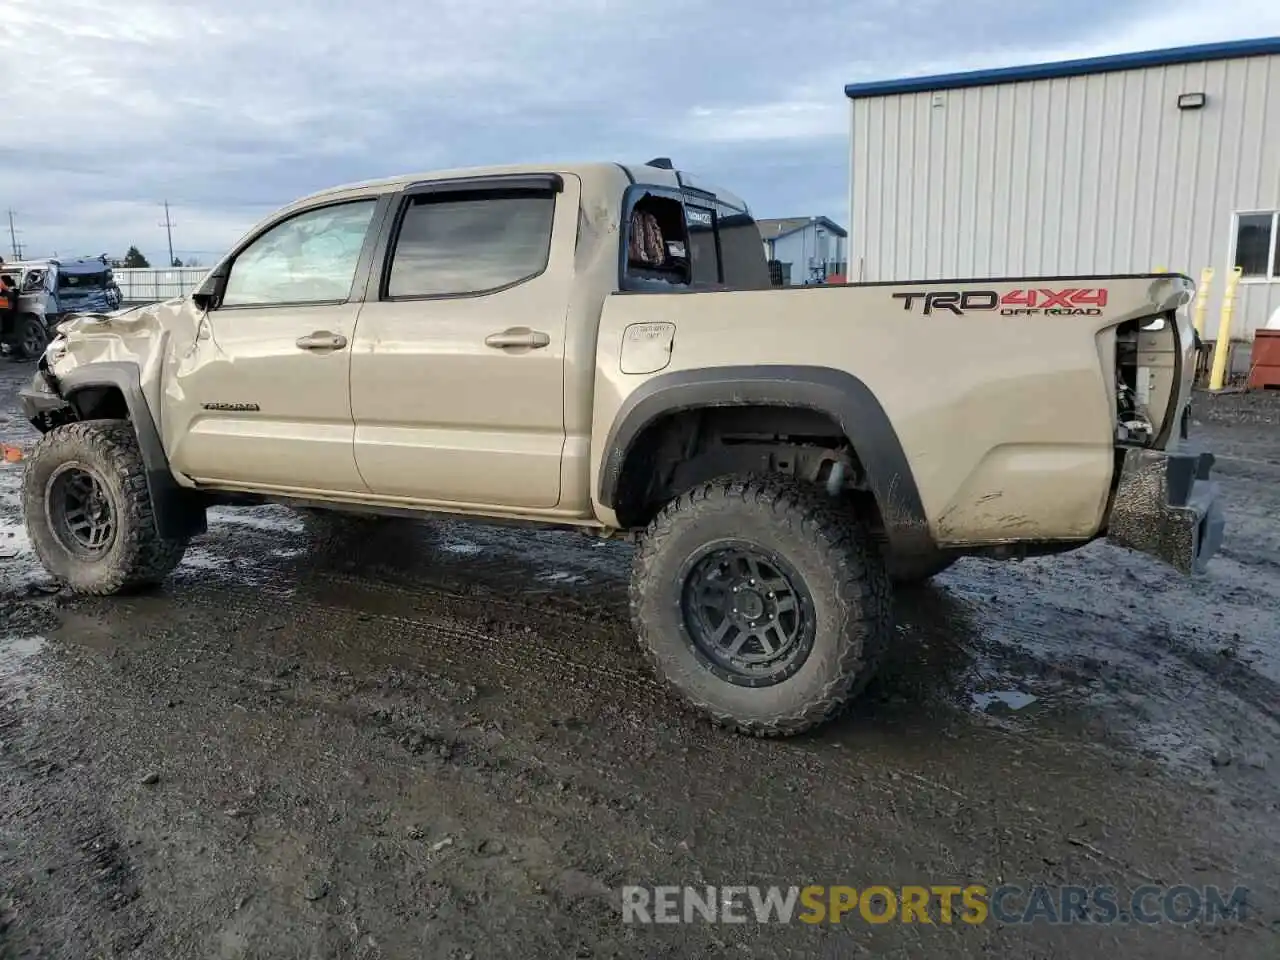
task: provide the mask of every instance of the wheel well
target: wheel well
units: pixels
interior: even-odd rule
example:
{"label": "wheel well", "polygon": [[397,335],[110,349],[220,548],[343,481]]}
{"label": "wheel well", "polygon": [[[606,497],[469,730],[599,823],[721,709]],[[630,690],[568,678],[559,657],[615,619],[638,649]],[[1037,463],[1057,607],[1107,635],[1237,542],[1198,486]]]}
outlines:
{"label": "wheel well", "polygon": [[69,395],[66,400],[74,409],[78,420],[101,419],[130,419],[130,411],[123,393],[118,386],[111,385],[84,387]]}
{"label": "wheel well", "polygon": [[827,484],[840,463],[837,479],[840,495],[865,498],[874,507],[863,465],[839,424],[828,413],[808,408],[761,404],[693,408],[665,414],[646,425],[627,451],[619,476],[615,507],[621,526],[632,528],[646,525],[669,500],[700,483],[727,474],[770,474],[787,475]]}

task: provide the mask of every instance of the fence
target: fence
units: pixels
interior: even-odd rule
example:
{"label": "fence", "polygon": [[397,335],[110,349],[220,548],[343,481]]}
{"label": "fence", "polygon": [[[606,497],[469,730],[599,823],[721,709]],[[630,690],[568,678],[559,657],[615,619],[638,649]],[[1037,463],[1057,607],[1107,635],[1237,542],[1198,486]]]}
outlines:
{"label": "fence", "polygon": [[156,302],[180,296],[195,288],[209,270],[205,267],[181,268],[114,268],[113,274],[122,294],[123,302],[132,304]]}

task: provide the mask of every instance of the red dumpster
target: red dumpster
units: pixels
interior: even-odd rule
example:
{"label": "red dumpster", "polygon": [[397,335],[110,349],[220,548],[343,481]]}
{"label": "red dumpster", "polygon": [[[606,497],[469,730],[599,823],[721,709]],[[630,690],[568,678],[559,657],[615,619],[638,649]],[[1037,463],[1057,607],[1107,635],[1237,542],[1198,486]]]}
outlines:
{"label": "red dumpster", "polygon": [[1280,329],[1260,329],[1256,331],[1251,354],[1251,369],[1248,385],[1249,389],[1272,387],[1280,389]]}

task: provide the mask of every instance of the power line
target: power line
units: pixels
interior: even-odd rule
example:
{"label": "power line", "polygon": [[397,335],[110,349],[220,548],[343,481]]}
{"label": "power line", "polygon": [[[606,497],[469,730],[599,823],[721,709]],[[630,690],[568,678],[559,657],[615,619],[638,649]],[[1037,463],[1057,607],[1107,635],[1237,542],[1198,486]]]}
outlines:
{"label": "power line", "polygon": [[167,232],[169,257],[167,263],[167,267],[172,267],[174,263],[174,252],[172,234],[172,227],[176,225],[171,221],[169,205],[167,198],[164,202],[165,214],[165,220],[160,225],[165,227]]}

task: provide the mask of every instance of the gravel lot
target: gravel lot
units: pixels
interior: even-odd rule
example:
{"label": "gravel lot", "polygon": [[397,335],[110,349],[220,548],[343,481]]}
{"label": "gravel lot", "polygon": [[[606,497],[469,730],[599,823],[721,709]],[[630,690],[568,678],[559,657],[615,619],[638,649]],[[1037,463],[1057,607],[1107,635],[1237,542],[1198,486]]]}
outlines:
{"label": "gravel lot", "polygon": [[[1271,958],[1280,954],[1280,393],[1197,398],[1195,432],[1215,447],[1229,511],[1228,543],[1205,577],[1188,581],[1144,558],[1098,543],[1063,557],[1004,563],[964,560],[930,587],[898,597],[899,644],[881,676],[850,715],[810,736],[772,743],[726,735],[680,713],[650,677],[625,622],[629,548],[573,535],[441,522],[392,522],[360,537],[280,508],[218,511],[176,575],[155,593],[101,601],[51,593],[29,550],[18,507],[21,465],[0,465],[0,957],[182,957],[763,957]],[[970,884],[1247,885],[1251,896],[1245,921],[1207,925],[869,925],[624,925],[618,888],[626,884]],[[0,432],[8,443],[34,439],[15,409],[29,366],[0,364]]]}

